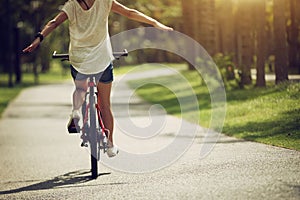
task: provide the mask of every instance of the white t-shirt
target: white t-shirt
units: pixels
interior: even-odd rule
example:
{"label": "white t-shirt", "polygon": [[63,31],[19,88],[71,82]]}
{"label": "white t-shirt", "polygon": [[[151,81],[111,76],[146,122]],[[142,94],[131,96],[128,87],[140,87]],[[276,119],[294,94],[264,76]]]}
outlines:
{"label": "white t-shirt", "polygon": [[81,73],[86,74],[93,74],[98,73],[102,71],[111,63],[114,58],[112,53],[112,49],[109,35],[108,30],[108,16],[110,12],[112,4],[112,0],[95,0],[93,6],[88,10],[84,10],[76,0],[68,0],[63,7],[62,11],[66,13],[68,17],[69,21],[70,42],[69,49],[69,58],[71,63],[76,70]]}

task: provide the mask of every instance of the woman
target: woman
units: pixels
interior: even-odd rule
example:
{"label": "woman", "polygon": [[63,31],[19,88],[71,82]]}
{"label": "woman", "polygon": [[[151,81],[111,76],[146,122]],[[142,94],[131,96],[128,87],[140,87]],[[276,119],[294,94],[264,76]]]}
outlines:
{"label": "woman", "polygon": [[111,11],[120,14],[133,20],[149,24],[159,29],[170,31],[174,29],[168,27],[136,10],[128,8],[115,0],[68,0],[63,7],[61,11],[53,20],[49,21],[42,31],[37,34],[35,40],[22,52],[31,52],[37,48],[44,38],[52,32],[58,26],[68,19],[69,21],[70,42],[69,51],[71,67],[71,72],[75,85],[75,90],[73,94],[73,108],[68,127],[69,133],[75,133],[79,132],[80,108],[83,103],[85,94],[87,90],[87,75],[91,74],[95,74],[98,80],[97,85],[100,108],[106,128],[110,131],[109,139],[110,141],[110,146],[107,152],[109,157],[113,157],[117,155],[118,151],[117,147],[113,144],[113,132],[114,122],[110,104],[110,97],[113,78],[113,68],[111,64],[113,58],[108,29],[108,16]]}

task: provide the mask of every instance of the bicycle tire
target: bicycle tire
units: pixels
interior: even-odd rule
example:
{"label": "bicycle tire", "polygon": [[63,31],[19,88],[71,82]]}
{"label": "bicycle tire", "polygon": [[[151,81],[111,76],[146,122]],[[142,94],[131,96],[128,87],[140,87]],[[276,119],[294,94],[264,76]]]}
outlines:
{"label": "bicycle tire", "polygon": [[81,138],[82,140],[81,147],[88,147],[87,143],[88,141],[88,134],[89,128],[88,123],[84,120],[86,119],[87,103],[87,94],[85,97],[84,103],[82,105],[81,109],[83,122],[82,123],[82,130],[81,128],[82,133]]}
{"label": "bicycle tire", "polygon": [[85,117],[86,109],[87,105],[86,98],[85,96],[85,100],[82,105],[81,110],[82,116],[84,120]]}
{"label": "bicycle tire", "polygon": [[89,139],[91,155],[91,170],[92,178],[95,179],[98,177],[98,161],[97,157],[98,153],[97,131],[97,127],[96,122],[97,122],[96,115],[95,98],[93,88],[92,88],[90,92],[89,102],[90,108],[89,118],[90,122],[89,135]]}

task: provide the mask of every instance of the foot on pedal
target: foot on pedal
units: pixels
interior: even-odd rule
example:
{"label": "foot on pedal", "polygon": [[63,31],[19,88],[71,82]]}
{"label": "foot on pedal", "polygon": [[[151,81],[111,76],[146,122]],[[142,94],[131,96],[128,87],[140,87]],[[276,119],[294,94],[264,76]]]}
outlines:
{"label": "foot on pedal", "polygon": [[107,150],[107,154],[109,158],[110,157],[111,158],[116,156],[119,152],[118,148],[115,146],[111,146],[113,147],[109,147]]}
{"label": "foot on pedal", "polygon": [[68,128],[68,132],[71,133],[80,133],[79,119],[77,118],[70,118],[67,128]]}

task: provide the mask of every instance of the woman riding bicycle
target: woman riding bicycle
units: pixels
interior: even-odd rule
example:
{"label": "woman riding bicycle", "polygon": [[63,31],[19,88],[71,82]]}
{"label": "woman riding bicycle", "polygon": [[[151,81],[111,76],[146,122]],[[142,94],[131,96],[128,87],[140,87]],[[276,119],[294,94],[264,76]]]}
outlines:
{"label": "woman riding bicycle", "polygon": [[110,104],[110,97],[113,78],[113,67],[111,63],[113,59],[112,50],[108,30],[108,18],[110,11],[126,16],[130,19],[151,25],[159,29],[169,31],[173,29],[164,25],[152,18],[134,9],[131,9],[121,4],[115,0],[68,0],[63,7],[61,11],[53,20],[49,21],[42,31],[37,34],[35,40],[27,47],[22,52],[31,52],[37,48],[44,38],[52,32],[58,26],[68,19],[69,23],[70,42],[69,49],[69,57],[71,65],[71,72],[75,86],[75,90],[73,93],[73,107],[68,127],[69,133],[78,133],[80,129],[78,123],[80,119],[80,108],[83,103],[86,91],[88,87],[87,82],[88,75],[93,74],[97,77],[98,98],[102,100],[99,103],[105,127],[110,131],[109,139],[111,144],[107,152],[108,157],[113,157],[117,155],[118,151],[117,147],[113,144],[113,132],[114,122]]}

